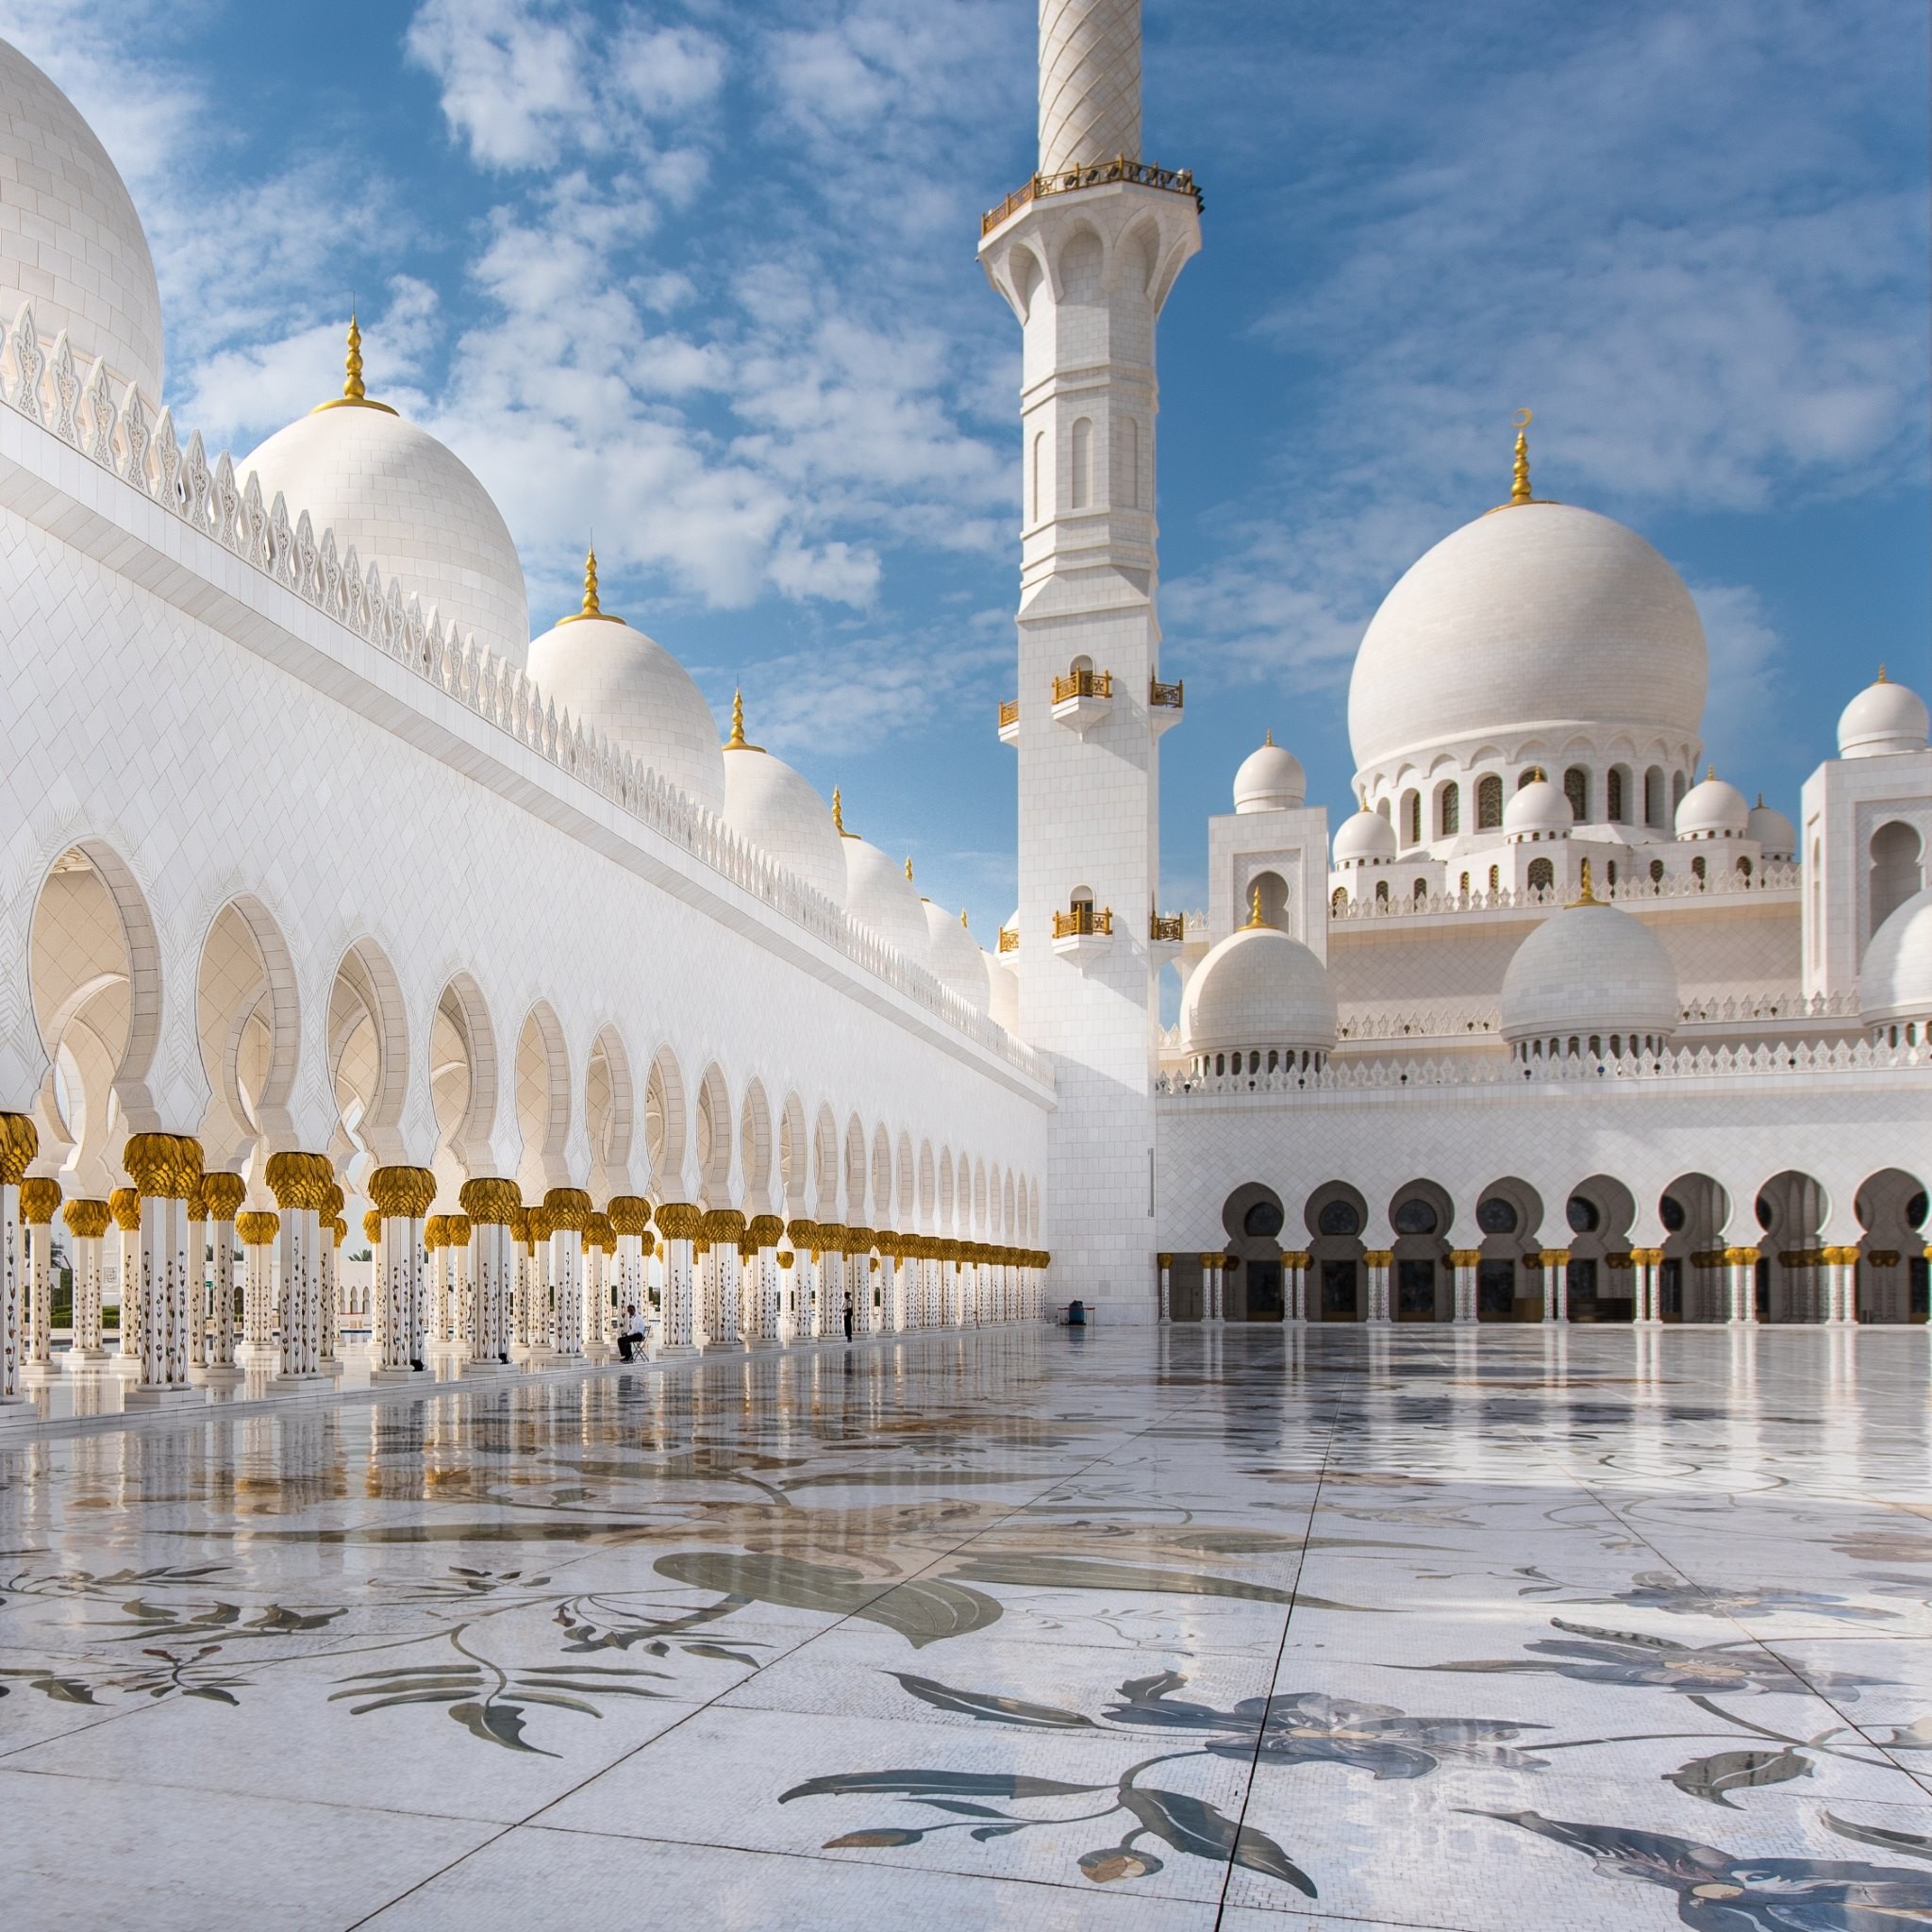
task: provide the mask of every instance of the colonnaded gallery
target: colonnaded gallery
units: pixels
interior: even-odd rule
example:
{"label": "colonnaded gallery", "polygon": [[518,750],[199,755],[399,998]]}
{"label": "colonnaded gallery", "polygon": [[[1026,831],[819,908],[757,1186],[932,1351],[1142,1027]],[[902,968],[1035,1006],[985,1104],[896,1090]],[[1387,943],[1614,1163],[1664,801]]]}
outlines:
{"label": "colonnaded gallery", "polygon": [[[138,212],[103,145],[45,74],[0,47],[0,613],[8,657],[0,1045],[6,1154],[0,1397],[92,1372],[139,1407],[264,1373],[299,1385],[363,1352],[375,1377],[473,1376],[608,1357],[626,1308],[647,1307],[653,1354],[780,1349],[831,1335],[1023,1322],[1079,1300],[1102,1327],[1159,1323],[1905,1324],[1925,1320],[1932,1001],[1932,764],[1925,703],[1845,641],[1843,713],[1791,817],[1704,758],[1707,647],[1684,582],[1641,535],[1583,506],[1499,433],[1496,490],[1392,585],[1359,644],[1348,703],[1359,808],[1332,826],[1287,743],[1256,748],[1208,825],[1206,912],[1160,903],[1158,766],[1187,693],[1162,673],[1156,549],[1156,321],[1202,237],[1194,179],[1141,160],[1139,6],[1043,0],[1038,173],[982,221],[979,261],[1023,334],[1018,676],[996,725],[1017,758],[1019,908],[993,934],[923,898],[885,825],[857,825],[757,740],[758,693],[747,691],[726,734],[644,611],[603,608],[591,558],[580,609],[531,616],[514,536],[475,475],[382,398],[382,346],[349,324],[343,389],[245,455],[216,452],[168,410],[158,287]],[[1158,984],[1171,962],[1185,982],[1178,1026],[1159,1024]]]}

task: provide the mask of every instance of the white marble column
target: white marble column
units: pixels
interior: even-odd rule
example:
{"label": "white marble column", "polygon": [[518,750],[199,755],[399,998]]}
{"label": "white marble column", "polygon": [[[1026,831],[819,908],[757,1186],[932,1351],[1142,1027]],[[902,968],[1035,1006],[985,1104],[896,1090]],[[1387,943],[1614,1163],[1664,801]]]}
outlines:
{"label": "white marble column", "polygon": [[499,1176],[475,1176],[465,1181],[459,1191],[460,1206],[468,1223],[469,1241],[466,1325],[470,1339],[463,1372],[467,1376],[498,1374],[507,1366],[511,1338],[510,1326],[517,1265],[513,1220],[521,1215],[520,1191],[515,1181]]}
{"label": "white marble column", "polygon": [[102,1341],[102,1239],[113,1220],[107,1201],[76,1198],[64,1204],[61,1216],[72,1237],[73,1258],[72,1339],[65,1364],[70,1373],[99,1371],[108,1359]]}
{"label": "white marble column", "polygon": [[1365,1250],[1364,1260],[1368,1285],[1367,1323],[1371,1325],[1381,1326],[1389,1324],[1391,1319],[1390,1299],[1390,1281],[1393,1251],[1378,1250]]}
{"label": "white marble column", "polygon": [[131,1187],[111,1191],[108,1203],[115,1224],[119,1306],[119,1356],[114,1365],[116,1373],[138,1380],[142,1374],[141,1221],[139,1190]]}
{"label": "white marble column", "polygon": [[234,1308],[234,1274],[235,1220],[246,1194],[245,1183],[239,1174],[216,1171],[203,1175],[201,1191],[207,1216],[207,1229],[211,1254],[208,1274],[208,1338],[204,1359],[208,1380],[229,1383],[240,1378],[236,1359]]}
{"label": "white marble column", "polygon": [[274,1247],[279,1232],[280,1215],[267,1211],[242,1211],[236,1216],[236,1229],[244,1250],[242,1337],[238,1356],[247,1366],[265,1367],[274,1364],[275,1303],[274,1298]]}
{"label": "white marble column", "polygon": [[321,1370],[322,1285],[320,1257],[320,1217],[334,1181],[332,1166],[325,1155],[290,1151],[271,1156],[263,1176],[277,1201],[280,1222],[277,1241],[280,1365],[276,1385],[300,1385],[324,1380]]}
{"label": "white marble column", "polygon": [[1543,1281],[1542,1291],[1543,1305],[1542,1319],[1545,1324],[1568,1322],[1567,1293],[1567,1273],[1570,1251],[1546,1249],[1540,1252]]}
{"label": "white marble column", "polygon": [[51,1223],[62,1198],[58,1182],[47,1176],[27,1176],[20,1185],[19,1217],[26,1239],[22,1300],[21,1375],[24,1383],[42,1382],[55,1376],[52,1343]]}
{"label": "white marble column", "polygon": [[1757,1322],[1756,1269],[1760,1251],[1755,1246],[1732,1246],[1724,1250],[1724,1263],[1728,1282],[1727,1321],[1734,1325],[1755,1325]]}
{"label": "white marble column", "polygon": [[1307,1319],[1307,1300],[1309,1256],[1307,1251],[1284,1250],[1281,1257],[1284,1274],[1285,1304],[1285,1318],[1288,1324],[1293,1326],[1305,1325]]}
{"label": "white marble column", "polygon": [[39,1149],[38,1130],[28,1114],[0,1111],[0,1404],[23,1400],[20,1384],[22,1243],[20,1234],[20,1187]]}
{"label": "white marble column", "polygon": [[372,1349],[371,1380],[402,1380],[425,1371],[428,1326],[427,1261],[425,1218],[435,1198],[437,1185],[432,1170],[407,1164],[375,1168],[369,1175],[365,1187],[379,1219],[371,1252],[381,1251],[381,1301]]}
{"label": "white marble column", "polygon": [[140,1194],[141,1361],[142,1379],[125,1392],[124,1406],[143,1407],[199,1397],[189,1386],[191,1306],[199,1312],[201,1268],[190,1272],[188,1198],[201,1178],[201,1145],[191,1137],[153,1132],[129,1136],[121,1158]]}
{"label": "white marble column", "polygon": [[657,1208],[656,1220],[660,1238],[662,1266],[661,1354],[675,1358],[695,1354],[693,1246],[703,1225],[703,1210],[691,1204],[666,1203]]}

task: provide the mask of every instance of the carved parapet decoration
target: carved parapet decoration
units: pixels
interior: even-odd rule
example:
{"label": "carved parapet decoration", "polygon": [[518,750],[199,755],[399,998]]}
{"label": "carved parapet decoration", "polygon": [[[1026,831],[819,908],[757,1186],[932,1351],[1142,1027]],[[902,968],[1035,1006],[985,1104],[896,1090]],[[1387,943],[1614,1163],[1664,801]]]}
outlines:
{"label": "carved parapet decoration", "polygon": [[48,1225],[61,1204],[62,1192],[58,1182],[48,1177],[37,1176],[24,1179],[20,1184],[19,1217],[23,1224],[40,1226]]}
{"label": "carved parapet decoration", "polygon": [[39,1154],[39,1138],[37,1128],[30,1116],[19,1113],[0,1112],[0,1184],[19,1186],[25,1177],[27,1168]]}
{"label": "carved parapet decoration", "polygon": [[271,1156],[263,1175],[282,1212],[305,1211],[322,1215],[327,1208],[330,1189],[334,1186],[333,1165],[324,1155],[292,1151]]}
{"label": "carved parapet decoration", "polygon": [[240,1174],[222,1170],[203,1175],[201,1192],[208,1218],[218,1223],[232,1222],[246,1196],[246,1184]]}
{"label": "carved parapet decoration", "polygon": [[786,1225],[782,1219],[774,1215],[760,1215],[751,1219],[747,1224],[746,1237],[756,1249],[774,1247],[786,1236]]}
{"label": "carved parapet decoration", "polygon": [[101,1239],[112,1222],[111,1209],[107,1202],[95,1199],[77,1198],[66,1202],[62,1209],[62,1219],[70,1231],[76,1239],[89,1240]]}
{"label": "carved parapet decoration", "polygon": [[583,1231],[593,1210],[591,1197],[584,1190],[569,1187],[551,1188],[544,1196],[543,1208],[552,1231]]}
{"label": "carved parapet decoration", "polygon": [[383,1218],[422,1219],[436,1198],[437,1183],[432,1170],[415,1166],[398,1165],[375,1168],[370,1174],[366,1186],[367,1193]]}
{"label": "carved parapet decoration", "polygon": [[272,1244],[279,1234],[280,1215],[272,1211],[242,1211],[236,1216],[237,1235],[245,1246],[260,1247]]}
{"label": "carved parapet decoration", "polygon": [[123,1149],[122,1163],[142,1197],[188,1200],[201,1175],[202,1151],[198,1141],[191,1137],[159,1132],[146,1132],[130,1135]]}
{"label": "carved parapet decoration", "polygon": [[517,1183],[510,1179],[485,1176],[466,1180],[459,1191],[459,1203],[464,1213],[474,1224],[510,1226],[521,1208],[521,1193]]}
{"label": "carved parapet decoration", "polygon": [[611,1198],[607,1210],[611,1226],[619,1236],[645,1234],[649,1226],[652,1212],[649,1201],[641,1196],[619,1195]]}
{"label": "carved parapet decoration", "polygon": [[705,1211],[691,1203],[666,1203],[658,1206],[655,1217],[658,1228],[667,1241],[694,1241],[703,1234]]}

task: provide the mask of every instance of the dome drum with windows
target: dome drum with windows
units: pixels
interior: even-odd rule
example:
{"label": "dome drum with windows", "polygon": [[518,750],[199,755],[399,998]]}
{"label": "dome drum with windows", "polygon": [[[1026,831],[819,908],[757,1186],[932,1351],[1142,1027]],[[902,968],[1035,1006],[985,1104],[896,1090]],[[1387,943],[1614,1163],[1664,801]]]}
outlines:
{"label": "dome drum with windows", "polygon": [[1184,1048],[1195,1074],[1318,1073],[1337,1042],[1338,1012],[1324,967],[1310,949],[1264,921],[1259,886],[1254,889],[1249,924],[1214,944],[1190,976],[1182,999],[1181,1030]]}

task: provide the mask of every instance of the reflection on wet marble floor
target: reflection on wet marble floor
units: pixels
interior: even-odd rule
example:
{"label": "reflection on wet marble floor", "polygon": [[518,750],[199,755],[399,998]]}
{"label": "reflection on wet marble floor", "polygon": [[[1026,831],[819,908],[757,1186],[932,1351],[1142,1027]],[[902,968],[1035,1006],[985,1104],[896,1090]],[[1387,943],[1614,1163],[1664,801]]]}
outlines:
{"label": "reflection on wet marble floor", "polygon": [[1878,1932],[1932,1919],[1932,1470],[1926,1331],[997,1330],[441,1394],[6,1438],[0,1445],[0,1889],[9,1927],[738,1927],[1465,1928],[1707,1927],[1721,1932]]}

